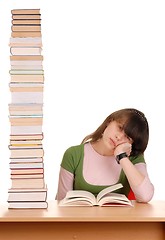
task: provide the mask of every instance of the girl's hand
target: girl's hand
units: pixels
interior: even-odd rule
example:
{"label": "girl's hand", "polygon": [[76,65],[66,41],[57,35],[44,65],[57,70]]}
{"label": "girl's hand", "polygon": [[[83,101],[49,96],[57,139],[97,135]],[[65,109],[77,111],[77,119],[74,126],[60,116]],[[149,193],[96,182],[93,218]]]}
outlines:
{"label": "girl's hand", "polygon": [[114,152],[115,157],[120,154],[126,152],[128,156],[129,156],[132,150],[132,145],[131,144],[126,142],[126,143],[119,144],[115,149]]}

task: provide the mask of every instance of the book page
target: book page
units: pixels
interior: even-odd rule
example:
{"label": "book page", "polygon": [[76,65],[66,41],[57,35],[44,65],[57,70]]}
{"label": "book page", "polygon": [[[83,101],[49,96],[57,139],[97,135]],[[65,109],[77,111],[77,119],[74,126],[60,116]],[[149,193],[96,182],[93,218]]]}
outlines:
{"label": "book page", "polygon": [[106,188],[101,191],[97,196],[97,201],[98,203],[100,199],[108,193],[112,192],[123,187],[124,186],[120,183],[118,184],[116,184]]}
{"label": "book page", "polygon": [[83,197],[77,197],[73,198],[67,198],[67,199],[65,198],[59,201],[59,206],[93,206],[93,201],[91,199]]}
{"label": "book page", "polygon": [[125,205],[126,207],[126,205],[133,206],[131,201],[123,194],[115,193],[110,193],[100,199],[99,203],[97,204],[100,206],[104,206],[102,205],[109,206],[121,206]]}
{"label": "book page", "polygon": [[96,199],[94,195],[91,193],[87,191],[81,190],[71,190],[73,191],[68,191],[65,198],[67,202],[70,198],[71,199],[75,200],[73,201],[80,200],[80,198],[84,198],[82,200],[86,199],[87,202],[87,200],[94,204],[96,203]]}

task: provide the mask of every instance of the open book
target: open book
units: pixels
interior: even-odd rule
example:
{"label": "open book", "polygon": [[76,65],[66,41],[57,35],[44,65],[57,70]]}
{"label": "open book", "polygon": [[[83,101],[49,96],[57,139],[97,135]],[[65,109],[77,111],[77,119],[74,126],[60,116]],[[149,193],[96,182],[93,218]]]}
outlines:
{"label": "open book", "polygon": [[106,188],[99,192],[99,193],[96,198],[91,192],[90,192],[82,190],[74,190],[68,191],[64,199],[60,200],[59,202],[59,206],[133,206],[132,202],[123,194],[115,193],[112,192],[123,187],[124,186],[120,183]]}

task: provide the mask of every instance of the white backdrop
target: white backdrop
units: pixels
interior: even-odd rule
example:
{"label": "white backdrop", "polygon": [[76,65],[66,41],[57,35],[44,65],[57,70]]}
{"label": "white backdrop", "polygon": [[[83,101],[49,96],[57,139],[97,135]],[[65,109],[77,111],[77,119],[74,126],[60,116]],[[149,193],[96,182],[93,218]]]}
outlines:
{"label": "white backdrop", "polygon": [[127,107],[137,108],[145,113],[150,126],[150,140],[145,156],[150,177],[155,187],[154,199],[165,199],[164,182],[164,169],[165,165],[164,142],[165,131],[164,126],[164,105],[165,97],[163,84],[165,76],[165,2],[157,0],[120,1],[100,0],[46,0],[30,0],[26,1],[18,0],[0,0],[0,106],[0,201],[6,201],[8,196],[7,192],[10,185],[9,154],[8,146],[9,142],[10,126],[8,118],[8,104],[10,100],[10,94],[8,84],[10,80],[9,70],[10,66],[10,50],[8,45],[11,32],[11,9],[22,8],[40,8],[42,16],[42,31],[45,78],[44,101],[44,142],[43,140],[45,155],[44,159],[45,165],[45,181],[48,186],[48,200],[54,199],[57,188],[59,167],[64,151],[72,145],[79,144],[84,136],[94,131],[112,111]]}

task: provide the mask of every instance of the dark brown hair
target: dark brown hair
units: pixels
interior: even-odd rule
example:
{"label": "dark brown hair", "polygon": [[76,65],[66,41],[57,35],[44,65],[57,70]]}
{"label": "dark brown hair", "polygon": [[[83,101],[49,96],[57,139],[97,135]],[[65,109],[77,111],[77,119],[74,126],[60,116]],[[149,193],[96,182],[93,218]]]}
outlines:
{"label": "dark brown hair", "polygon": [[140,154],[143,154],[148,144],[149,136],[149,128],[147,120],[144,114],[140,111],[136,109],[132,108],[126,108],[114,112],[108,116],[100,126],[92,133],[88,135],[83,139],[82,143],[89,142],[95,142],[103,137],[102,136],[102,135],[104,131],[110,122],[115,121],[120,123],[123,125],[123,129],[126,135],[132,139],[133,140],[131,156],[136,156]]}

